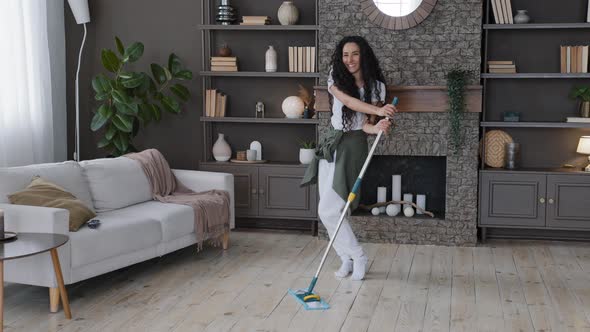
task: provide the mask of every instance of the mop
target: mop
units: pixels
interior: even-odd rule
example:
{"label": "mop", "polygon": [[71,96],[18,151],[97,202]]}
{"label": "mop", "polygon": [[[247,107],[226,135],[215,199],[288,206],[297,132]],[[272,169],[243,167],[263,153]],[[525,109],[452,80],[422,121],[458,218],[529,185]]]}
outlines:
{"label": "mop", "polygon": [[[343,221],[351,204],[355,199],[365,172],[370,162],[379,141],[384,131],[380,130],[371,148],[363,166],[355,182],[351,191],[348,196],[346,204],[342,212],[333,236],[328,245],[324,253],[319,266],[308,288],[306,289],[289,289],[288,293],[294,297],[298,302],[302,304],[305,310],[326,310],[330,308],[329,304],[322,299],[319,295],[313,292],[315,286],[324,263],[336,237]],[[392,103],[395,107],[398,102],[398,98],[394,96]]]}

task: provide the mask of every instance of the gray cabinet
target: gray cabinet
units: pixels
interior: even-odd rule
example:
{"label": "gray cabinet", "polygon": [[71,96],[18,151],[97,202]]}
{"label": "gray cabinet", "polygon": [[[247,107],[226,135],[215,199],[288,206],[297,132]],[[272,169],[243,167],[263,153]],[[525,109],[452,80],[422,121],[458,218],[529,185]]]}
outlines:
{"label": "gray cabinet", "polygon": [[317,191],[315,186],[299,187],[306,168],[296,165],[232,165],[228,163],[212,163],[202,163],[200,169],[205,171],[224,172],[234,174],[236,210],[236,217],[249,218],[307,219],[312,220],[317,220]]}
{"label": "gray cabinet", "polygon": [[480,207],[481,225],[529,226],[545,226],[545,208],[546,176],[535,174],[503,173],[482,173],[480,181],[481,185],[481,203]]}
{"label": "gray cabinet", "polygon": [[580,175],[551,175],[547,177],[547,226],[559,228],[567,228],[590,229],[590,176]]}
{"label": "gray cabinet", "polygon": [[524,228],[566,230],[590,230],[590,175],[582,172],[569,172],[514,171],[516,172],[486,170],[480,172],[480,200],[479,225],[482,229],[482,236],[485,240],[485,231],[487,227],[512,228]]}

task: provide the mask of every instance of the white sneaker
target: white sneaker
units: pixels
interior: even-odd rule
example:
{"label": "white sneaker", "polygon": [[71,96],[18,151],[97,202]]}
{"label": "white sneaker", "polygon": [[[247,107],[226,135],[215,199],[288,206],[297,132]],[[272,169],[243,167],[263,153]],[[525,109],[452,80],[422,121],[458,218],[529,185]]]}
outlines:
{"label": "white sneaker", "polygon": [[342,264],[340,268],[336,271],[335,272],[335,276],[339,278],[344,278],[348,276],[353,270],[353,261],[349,259],[347,259],[342,261]]}
{"label": "white sneaker", "polygon": [[364,255],[356,259],[353,259],[353,271],[351,279],[354,280],[363,280],[365,276],[368,259],[365,255]]}

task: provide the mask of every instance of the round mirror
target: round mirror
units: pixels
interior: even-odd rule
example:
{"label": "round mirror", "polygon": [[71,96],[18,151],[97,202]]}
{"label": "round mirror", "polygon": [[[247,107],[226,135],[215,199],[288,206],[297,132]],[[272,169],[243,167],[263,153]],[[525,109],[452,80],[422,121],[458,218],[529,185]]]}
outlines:
{"label": "round mirror", "polygon": [[361,0],[361,8],[371,21],[384,28],[398,30],[411,28],[419,24],[426,19],[436,4],[437,0]]}
{"label": "round mirror", "polygon": [[407,15],[411,13],[416,10],[422,1],[423,0],[373,0],[378,9],[385,14],[389,16],[396,17],[402,17]]}

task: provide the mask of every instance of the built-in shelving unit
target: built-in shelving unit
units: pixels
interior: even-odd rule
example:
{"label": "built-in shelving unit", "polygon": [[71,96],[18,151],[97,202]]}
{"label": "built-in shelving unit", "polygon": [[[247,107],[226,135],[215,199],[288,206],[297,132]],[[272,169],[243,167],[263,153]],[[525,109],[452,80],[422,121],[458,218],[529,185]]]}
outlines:
{"label": "built-in shelving unit", "polygon": [[[270,16],[272,25],[225,25],[215,24],[218,0],[204,0],[202,21],[199,28],[202,38],[202,65],[200,74],[203,84],[203,96],[208,89],[215,89],[226,96],[225,116],[208,116],[204,110],[200,119],[203,129],[203,154],[199,168],[207,171],[226,172],[234,175],[236,210],[236,227],[274,228],[308,230],[317,233],[317,190],[314,186],[301,188],[300,184],[307,166],[299,162],[299,141],[317,141],[317,127],[319,122],[317,118],[305,119],[286,118],[282,111],[283,100],[289,96],[297,95],[301,85],[313,95],[313,87],[318,84],[319,72],[289,72],[289,47],[314,47],[318,51],[318,12],[316,0],[302,0],[293,3],[299,9],[299,21],[294,25],[280,25],[276,14],[282,1],[266,0],[232,0],[230,5],[236,9],[239,20],[244,16]],[[227,162],[214,161],[212,148],[220,133],[232,148],[232,159],[236,158],[236,152],[249,149],[252,141],[261,142],[263,163]],[[231,49],[231,55],[237,58],[237,71],[211,71],[210,59],[223,44]],[[265,53],[271,44],[277,51],[277,72],[265,72]],[[264,105],[264,117],[258,112],[256,105],[261,101]],[[315,64],[319,63],[316,51]]]}
{"label": "built-in shelving unit", "polygon": [[[573,87],[580,85],[590,85],[590,73],[560,73],[560,45],[589,45],[590,23],[586,23],[588,0],[555,1],[549,0],[509,0],[512,8],[527,9],[533,21],[527,24],[496,24],[491,6],[491,0],[486,0],[483,29],[484,33],[482,67],[483,105],[481,127],[482,137],[491,130],[502,130],[512,137],[513,141],[520,144],[520,160],[516,169],[492,168],[486,165],[482,159],[480,166],[479,222],[482,238],[495,233],[504,236],[522,235],[523,231],[517,229],[527,229],[527,236],[540,236],[551,239],[551,232],[558,230],[562,238],[565,230],[590,230],[590,212],[587,207],[589,203],[579,196],[590,196],[590,174],[582,172],[588,158],[575,152],[580,135],[590,135],[590,123],[565,122],[567,117],[579,117],[578,104],[568,96]],[[512,60],[516,66],[517,73],[488,73],[487,64],[488,60]],[[503,121],[505,112],[519,112],[520,122]],[[484,156],[487,148],[484,143],[481,150]]]}

